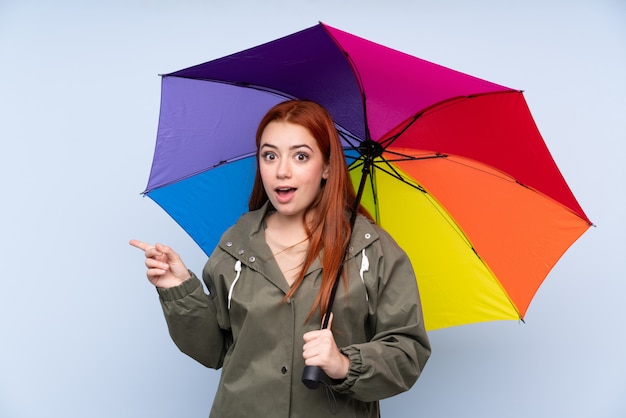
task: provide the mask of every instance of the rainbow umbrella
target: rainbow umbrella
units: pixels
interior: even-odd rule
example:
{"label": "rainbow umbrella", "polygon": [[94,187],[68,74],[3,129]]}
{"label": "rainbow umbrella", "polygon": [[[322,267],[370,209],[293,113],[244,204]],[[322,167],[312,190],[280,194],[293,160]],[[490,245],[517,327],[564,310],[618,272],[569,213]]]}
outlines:
{"label": "rainbow umbrella", "polygon": [[290,98],[312,99],[329,109],[342,138],[355,186],[360,187],[362,203],[407,252],[417,273],[427,330],[488,320],[523,319],[534,294],[560,257],[591,225],[554,162],[538,130],[521,91],[496,84],[396,51],[321,23],[292,35],[234,54],[162,76],[162,96],[156,148],[150,178],[145,192],[183,227],[208,255],[222,234],[246,209],[255,169],[255,130],[263,115],[275,104]]}

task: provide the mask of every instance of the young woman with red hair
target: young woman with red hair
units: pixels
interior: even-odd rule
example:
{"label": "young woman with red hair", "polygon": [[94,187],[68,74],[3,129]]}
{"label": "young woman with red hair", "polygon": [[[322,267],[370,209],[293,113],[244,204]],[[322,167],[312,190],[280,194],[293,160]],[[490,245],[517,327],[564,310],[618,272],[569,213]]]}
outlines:
{"label": "young woman with red hair", "polygon": [[[419,376],[430,354],[414,272],[406,255],[386,232],[373,223],[362,208],[351,228],[350,216],[356,199],[337,132],[329,112],[312,101],[292,100],[277,105],[268,112],[259,125],[256,137],[258,164],[248,212],[224,234],[205,267],[202,276],[210,294],[205,294],[200,282],[171,248],[160,244],[155,246],[134,240],[130,244],[145,251],[148,280],[157,287],[171,336],[181,350],[207,367],[222,368],[221,380],[211,411],[211,417],[323,417],[331,413],[339,417],[380,417],[379,400],[408,390]],[[300,381],[304,365],[321,367],[329,379],[324,383],[330,392],[330,403],[324,390],[310,390]],[[338,272],[341,276],[327,329],[320,328]]]}

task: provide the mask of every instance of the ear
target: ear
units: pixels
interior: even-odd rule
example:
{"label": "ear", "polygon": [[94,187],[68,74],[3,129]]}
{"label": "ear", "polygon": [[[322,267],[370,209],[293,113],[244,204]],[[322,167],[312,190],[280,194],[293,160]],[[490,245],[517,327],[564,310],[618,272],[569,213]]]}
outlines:
{"label": "ear", "polygon": [[322,175],[322,177],[325,181],[328,178],[329,172],[329,164],[325,165]]}

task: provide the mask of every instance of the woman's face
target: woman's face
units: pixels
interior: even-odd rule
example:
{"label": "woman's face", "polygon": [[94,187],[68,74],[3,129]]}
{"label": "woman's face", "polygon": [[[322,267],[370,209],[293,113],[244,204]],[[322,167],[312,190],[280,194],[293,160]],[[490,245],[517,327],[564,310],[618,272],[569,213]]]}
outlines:
{"label": "woman's face", "polygon": [[259,168],[264,187],[270,201],[279,215],[301,217],[316,198],[320,191],[322,179],[326,179],[328,175],[328,165],[325,161],[315,139],[306,128],[296,124],[282,121],[275,121],[269,123],[263,132],[259,146]]}

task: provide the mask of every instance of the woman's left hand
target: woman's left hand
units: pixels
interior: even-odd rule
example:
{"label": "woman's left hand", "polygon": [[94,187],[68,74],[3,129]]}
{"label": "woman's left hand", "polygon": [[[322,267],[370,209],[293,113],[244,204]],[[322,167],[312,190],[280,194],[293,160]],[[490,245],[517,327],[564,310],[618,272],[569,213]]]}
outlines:
{"label": "woman's left hand", "polygon": [[307,366],[318,366],[332,379],[345,379],[348,374],[350,363],[348,357],[340,352],[335,342],[331,329],[332,321],[333,318],[332,313],[329,319],[328,328],[304,333],[303,357]]}

